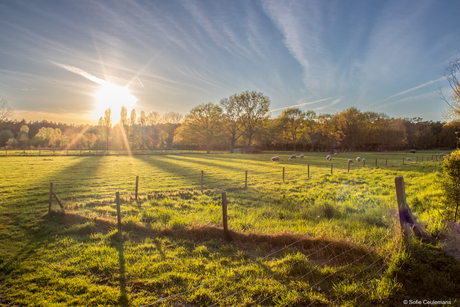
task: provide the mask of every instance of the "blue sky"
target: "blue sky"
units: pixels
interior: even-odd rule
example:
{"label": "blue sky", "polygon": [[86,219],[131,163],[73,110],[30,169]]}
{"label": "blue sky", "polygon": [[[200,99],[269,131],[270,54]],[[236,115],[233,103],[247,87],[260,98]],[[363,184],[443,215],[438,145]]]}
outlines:
{"label": "blue sky", "polygon": [[445,103],[436,98],[438,88],[442,87],[448,95],[447,84],[443,77],[444,66],[460,52],[460,1],[278,1],[86,1],[26,1],[4,0],[0,2],[0,93],[8,99],[16,117],[31,120],[45,119],[70,123],[95,123],[102,114],[98,93],[105,84],[110,83],[126,88],[137,101],[133,106],[137,111],[178,112],[184,115],[201,103],[213,102],[247,90],[261,92],[270,97],[274,117],[284,108],[295,105],[321,113],[336,113],[353,106],[363,111],[383,112],[392,117],[421,117],[427,120],[443,120],[441,112],[446,109]]}

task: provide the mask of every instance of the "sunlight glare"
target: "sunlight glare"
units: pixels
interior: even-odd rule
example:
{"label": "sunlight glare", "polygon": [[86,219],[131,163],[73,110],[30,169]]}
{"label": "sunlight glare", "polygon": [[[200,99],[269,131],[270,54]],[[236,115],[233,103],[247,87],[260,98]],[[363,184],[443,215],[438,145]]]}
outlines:
{"label": "sunlight glare", "polygon": [[137,101],[137,98],[130,93],[127,88],[121,87],[114,84],[108,83],[104,83],[101,88],[95,95],[96,99],[96,112],[97,119],[104,116],[106,109],[111,108],[112,110],[111,114],[112,122],[113,126],[120,121],[121,106],[124,106],[128,109],[128,118],[134,105]]}

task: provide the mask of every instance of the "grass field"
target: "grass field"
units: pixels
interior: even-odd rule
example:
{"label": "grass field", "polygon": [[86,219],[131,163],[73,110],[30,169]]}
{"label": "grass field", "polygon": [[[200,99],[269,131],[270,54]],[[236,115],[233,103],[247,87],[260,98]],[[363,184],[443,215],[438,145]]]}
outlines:
{"label": "grass field", "polygon": [[[438,246],[424,244],[414,239],[409,251],[400,248],[394,177],[404,175],[408,203],[427,231],[441,238],[445,227],[443,221],[442,194],[437,183],[442,175],[440,161],[430,161],[435,152],[413,153],[345,153],[333,158],[333,170],[323,154],[306,154],[306,158],[287,161],[288,154],[279,153],[282,162],[269,162],[271,154],[248,155],[236,154],[187,154],[126,156],[0,157],[0,304],[16,306],[93,306],[106,305],[135,306],[157,302],[155,306],[340,306],[402,305],[403,300],[450,300],[455,306],[460,286],[460,267]],[[228,213],[231,241],[223,240],[221,198],[222,190],[227,191]],[[48,213],[49,182],[54,182],[54,191],[67,207],[64,215],[54,203],[54,212]],[[117,235],[115,191],[121,194],[122,240]],[[366,165],[354,163],[348,173],[347,158],[366,157]],[[134,200],[135,176],[140,178],[138,202]],[[201,169],[204,173],[204,193],[201,193]],[[244,188],[245,170],[248,170],[248,187]],[[402,163],[407,156],[414,161]],[[306,165],[311,165],[309,178]],[[283,166],[285,170],[284,183],[282,179]]]}

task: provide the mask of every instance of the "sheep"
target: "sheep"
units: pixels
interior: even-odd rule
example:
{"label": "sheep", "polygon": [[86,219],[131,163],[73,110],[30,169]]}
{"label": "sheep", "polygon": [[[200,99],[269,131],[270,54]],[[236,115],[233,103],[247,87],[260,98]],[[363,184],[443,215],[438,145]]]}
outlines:
{"label": "sheep", "polygon": [[279,156],[275,156],[270,159],[272,161],[279,161],[280,159],[280,157]]}
{"label": "sheep", "polygon": [[289,160],[287,161],[291,161],[291,157],[287,159]]}
{"label": "sheep", "polygon": [[337,156],[337,152],[336,153],[335,151],[334,156]]}
{"label": "sheep", "polygon": [[304,155],[302,153],[300,156],[300,159],[303,159],[304,157]]}
{"label": "sheep", "polygon": [[327,155],[326,158],[328,160],[332,157],[329,155]]}
{"label": "sheep", "polygon": [[293,154],[292,153],[291,158],[296,158],[296,156],[297,155]]}
{"label": "sheep", "polygon": [[360,156],[359,158],[358,156],[356,159],[357,162],[360,162],[361,160]]}
{"label": "sheep", "polygon": [[406,161],[412,161],[411,158],[406,158]]}
{"label": "sheep", "polygon": [[355,162],[351,159],[348,159],[348,163],[353,163]]}
{"label": "sheep", "polygon": [[362,158],[362,162],[365,162],[365,158]]}

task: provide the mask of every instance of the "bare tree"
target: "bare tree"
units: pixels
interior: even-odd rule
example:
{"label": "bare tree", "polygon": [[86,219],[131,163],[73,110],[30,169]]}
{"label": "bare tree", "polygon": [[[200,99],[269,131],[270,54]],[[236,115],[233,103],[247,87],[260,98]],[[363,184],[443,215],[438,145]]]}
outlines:
{"label": "bare tree", "polygon": [[445,114],[446,117],[456,119],[460,119],[460,85],[459,81],[458,76],[460,72],[460,52],[456,57],[456,58],[449,62],[449,63],[445,68],[444,75],[449,84],[449,85],[453,92],[451,97],[447,98],[443,95],[441,87],[438,91],[438,95],[440,99],[446,102],[449,107]]}
{"label": "bare tree", "polygon": [[12,110],[9,105],[8,99],[4,97],[0,94],[0,125],[7,121],[13,114]]}

